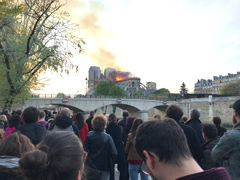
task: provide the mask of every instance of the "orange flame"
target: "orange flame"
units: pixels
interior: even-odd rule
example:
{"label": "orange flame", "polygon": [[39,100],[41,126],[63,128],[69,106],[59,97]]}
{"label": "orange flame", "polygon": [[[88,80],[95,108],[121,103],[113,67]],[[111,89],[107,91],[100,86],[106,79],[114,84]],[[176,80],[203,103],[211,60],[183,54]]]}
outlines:
{"label": "orange flame", "polygon": [[115,81],[120,81],[125,79],[129,77],[117,76],[115,79]]}

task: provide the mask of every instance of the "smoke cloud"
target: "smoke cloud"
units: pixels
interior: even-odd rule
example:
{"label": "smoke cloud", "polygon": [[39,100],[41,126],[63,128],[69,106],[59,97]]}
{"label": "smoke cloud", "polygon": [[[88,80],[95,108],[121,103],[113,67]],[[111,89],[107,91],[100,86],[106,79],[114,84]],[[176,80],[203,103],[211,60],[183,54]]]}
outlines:
{"label": "smoke cloud", "polygon": [[81,0],[79,3],[79,0],[72,0],[67,2],[66,9],[70,14],[71,18],[73,22],[79,24],[81,36],[87,44],[84,47],[84,54],[102,68],[110,67],[114,68],[118,71],[122,69],[119,62],[116,60],[117,58],[116,54],[110,50],[106,48],[106,43],[103,39],[112,35],[107,30],[100,26],[99,19],[100,15],[105,11],[104,4],[98,1],[90,0]]}

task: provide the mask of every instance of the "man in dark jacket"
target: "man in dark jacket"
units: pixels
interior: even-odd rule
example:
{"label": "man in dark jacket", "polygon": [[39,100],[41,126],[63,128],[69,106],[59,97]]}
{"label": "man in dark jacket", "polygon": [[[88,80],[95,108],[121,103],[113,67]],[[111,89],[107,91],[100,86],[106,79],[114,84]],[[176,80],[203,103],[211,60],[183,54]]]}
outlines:
{"label": "man in dark jacket", "polygon": [[195,132],[192,128],[181,123],[179,123],[180,120],[183,115],[183,111],[181,107],[179,105],[173,104],[169,106],[166,111],[166,116],[175,120],[183,130],[187,138],[188,145],[191,152],[195,160],[200,164],[203,156],[203,152],[201,146],[201,145]]}
{"label": "man in dark jacket", "polygon": [[78,128],[74,123],[73,125],[73,121],[70,117],[70,109],[68,108],[63,108],[60,114],[60,116],[57,116],[55,120],[55,123],[50,126],[49,130],[62,131],[73,131],[80,139],[80,136]]}
{"label": "man in dark jacket", "polygon": [[118,121],[118,125],[123,127],[123,129],[126,125],[127,119],[129,115],[129,112],[126,110],[124,110],[122,115],[123,117],[124,118]]}
{"label": "man in dark jacket", "polygon": [[204,140],[202,134],[202,124],[200,120],[199,119],[200,115],[200,111],[196,109],[193,109],[190,114],[190,117],[191,119],[185,123],[187,125],[193,128],[194,130],[195,131],[200,143],[203,144],[204,142]]}
{"label": "man in dark jacket", "polygon": [[203,124],[202,133],[203,133],[203,137],[205,141],[206,142],[202,145],[203,151],[202,168],[205,170],[210,169],[216,167],[220,167],[221,163],[222,162],[215,162],[212,158],[211,154],[212,150],[218,142],[220,138],[218,135],[217,130],[217,128],[212,124]]}
{"label": "man in dark jacket", "polygon": [[88,127],[89,131],[93,130],[92,125],[91,123],[94,116],[94,111],[90,111],[90,116],[86,121],[86,122],[88,125]]}
{"label": "man in dark jacket", "polygon": [[44,136],[48,132],[45,127],[36,122],[39,120],[40,111],[35,107],[29,106],[31,107],[26,108],[23,112],[23,114],[22,118],[25,123],[16,130],[23,134],[27,136],[35,146],[39,143],[40,143]]}

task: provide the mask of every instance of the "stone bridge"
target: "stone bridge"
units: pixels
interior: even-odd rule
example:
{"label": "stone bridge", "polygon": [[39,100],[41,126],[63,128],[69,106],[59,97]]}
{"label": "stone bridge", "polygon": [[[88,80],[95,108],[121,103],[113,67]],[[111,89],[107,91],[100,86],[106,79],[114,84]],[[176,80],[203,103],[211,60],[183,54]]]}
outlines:
{"label": "stone bridge", "polygon": [[155,108],[159,110],[164,112],[168,106],[177,102],[173,101],[168,101],[167,104],[163,104],[163,100],[159,100],[137,99],[121,99],[121,102],[117,102],[117,98],[69,98],[69,102],[63,102],[63,98],[33,98],[26,100],[22,108],[24,109],[25,108],[29,106],[34,106],[42,109],[47,108],[51,105],[54,105],[60,107],[67,107],[73,111],[74,112],[82,112],[86,118],[88,116],[90,111],[100,109],[102,113],[103,112],[105,111],[108,106],[112,106],[117,107],[124,110],[128,110],[132,115],[134,114],[135,116],[144,119],[142,120],[147,120],[148,118],[148,111],[153,108]]}

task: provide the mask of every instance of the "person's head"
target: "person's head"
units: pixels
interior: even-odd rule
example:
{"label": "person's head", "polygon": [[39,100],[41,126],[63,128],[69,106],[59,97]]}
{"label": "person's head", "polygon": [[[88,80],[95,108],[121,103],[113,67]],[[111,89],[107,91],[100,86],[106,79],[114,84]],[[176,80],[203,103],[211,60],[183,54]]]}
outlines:
{"label": "person's head", "polygon": [[212,123],[217,127],[219,127],[221,124],[221,118],[219,116],[215,116],[214,118],[213,116]]}
{"label": "person's head", "polygon": [[123,118],[127,118],[129,116],[129,112],[126,110],[124,110],[122,114]]}
{"label": "person's head", "polygon": [[21,116],[22,116],[22,110],[17,110],[15,113]]}
{"label": "person's head", "polygon": [[161,116],[159,114],[155,114],[154,119],[161,120]]}
{"label": "person's head", "polygon": [[31,142],[25,135],[18,133],[14,133],[9,135],[2,141],[2,142],[0,145],[0,155],[5,155],[12,156],[20,158],[24,153],[31,151],[35,149],[35,147]]}
{"label": "person's head", "polygon": [[7,121],[7,116],[3,114],[1,116],[0,114],[0,119],[4,120],[2,121]]}
{"label": "person's head", "polygon": [[65,108],[62,109],[60,114],[61,114],[62,117],[70,117],[70,113],[71,113],[70,109],[65,107]]}
{"label": "person's head", "polygon": [[39,117],[41,119],[45,119],[46,115],[44,111],[41,111]]}
{"label": "person's head", "polygon": [[108,118],[108,122],[109,124],[112,123],[116,123],[117,122],[117,118],[115,114],[113,113],[111,113]]}
{"label": "person's head", "polygon": [[188,118],[186,116],[182,116],[181,121],[182,122],[186,123]]}
{"label": "person's head", "polygon": [[83,170],[84,164],[84,151],[81,143],[78,137],[72,132],[61,132],[53,131],[55,132],[48,133],[43,139],[37,147],[39,149],[24,154],[19,161],[19,164],[23,172],[23,174],[28,180],[32,179],[37,180],[43,180],[41,179],[50,180],[71,180],[80,179]]}
{"label": "person's head", "polygon": [[12,116],[11,117],[9,120],[9,127],[13,127],[18,128],[16,127],[20,124],[21,120],[21,116],[17,114],[15,114]]}
{"label": "person's head", "polygon": [[236,101],[235,102],[232,107],[233,109],[233,119],[232,119],[234,124],[238,123],[239,121],[240,123],[240,99]]}
{"label": "person's head", "polygon": [[203,124],[202,129],[202,131],[203,137],[206,142],[218,136],[217,129],[215,125],[211,124],[205,124],[207,123]]}
{"label": "person's head", "polygon": [[94,111],[90,111],[90,117],[94,117]]}
{"label": "person's head", "polygon": [[160,173],[161,169],[158,165],[161,164],[161,166],[169,166],[178,168],[182,166],[185,160],[192,159],[191,153],[189,149],[186,137],[183,131],[176,121],[170,118],[166,118],[161,121],[156,121],[154,120],[145,122],[138,127],[135,138],[135,146],[138,153],[141,158],[146,166],[148,172],[152,177],[154,179],[159,179],[155,176]]}
{"label": "person's head", "polygon": [[82,113],[78,112],[79,113],[76,113],[75,119],[75,123],[78,127],[78,129],[80,129],[84,127],[85,122],[84,117]]}
{"label": "person's head", "polygon": [[48,115],[48,110],[44,110],[44,111],[46,115],[47,117]]}
{"label": "person's head", "polygon": [[107,119],[106,118],[103,114],[99,114],[95,116],[91,122],[92,124],[92,128],[95,130],[103,131],[106,127],[107,123]]}
{"label": "person's head", "polygon": [[3,110],[3,114],[8,115],[10,112],[7,108]]}
{"label": "person's head", "polygon": [[183,116],[183,112],[182,108],[178,105],[177,104],[173,104],[169,106],[166,110],[166,117],[172,118],[173,119],[178,122],[179,122],[182,116]]}
{"label": "person's head", "polygon": [[200,115],[200,113],[198,109],[195,109],[191,110],[191,111],[190,115],[192,119],[199,119]]}
{"label": "person's head", "polygon": [[134,120],[136,119],[133,117],[128,117],[126,122],[126,126],[127,126],[131,128]]}
{"label": "person's head", "polygon": [[0,143],[4,140],[5,136],[4,135],[5,132],[4,129],[0,129]]}
{"label": "person's head", "polygon": [[143,120],[141,119],[135,119],[133,122],[130,132],[131,134],[132,132],[135,136],[135,132],[137,131],[138,126],[142,124],[143,122]]}
{"label": "person's head", "polygon": [[72,116],[73,123],[74,122],[76,122],[76,117],[77,113],[74,113]]}
{"label": "person's head", "polygon": [[27,108],[23,111],[23,119],[25,123],[32,123],[37,122],[38,118],[39,120],[40,111],[35,107],[31,106]]}

